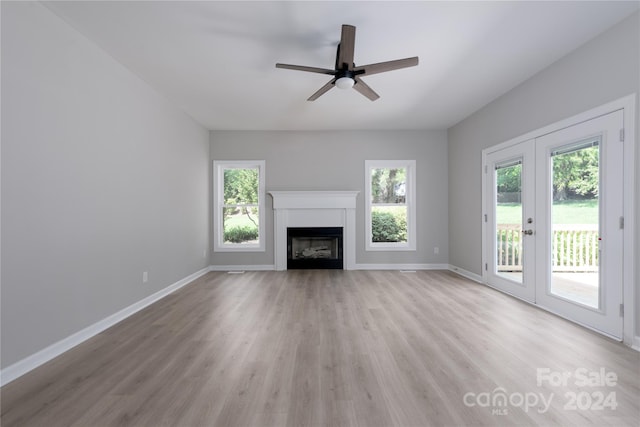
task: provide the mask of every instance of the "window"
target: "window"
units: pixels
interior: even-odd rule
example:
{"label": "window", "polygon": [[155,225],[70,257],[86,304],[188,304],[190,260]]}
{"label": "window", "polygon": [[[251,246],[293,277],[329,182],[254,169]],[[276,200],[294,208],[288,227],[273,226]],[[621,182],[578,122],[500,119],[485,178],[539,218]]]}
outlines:
{"label": "window", "polygon": [[415,189],[415,160],[387,161],[367,160],[365,164],[366,176],[365,184],[366,198],[366,250],[416,250]]}
{"label": "window", "polygon": [[265,161],[214,161],[214,251],[222,252],[229,251],[265,251],[264,218],[264,177]]}

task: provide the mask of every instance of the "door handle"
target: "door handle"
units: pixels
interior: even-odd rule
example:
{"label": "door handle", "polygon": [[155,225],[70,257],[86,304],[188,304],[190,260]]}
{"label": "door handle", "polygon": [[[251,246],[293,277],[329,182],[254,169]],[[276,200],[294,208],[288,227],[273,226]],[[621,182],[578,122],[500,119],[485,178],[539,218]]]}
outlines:
{"label": "door handle", "polygon": [[526,235],[533,235],[534,233],[535,232],[531,229],[527,229],[529,230],[522,230],[522,234],[523,233]]}

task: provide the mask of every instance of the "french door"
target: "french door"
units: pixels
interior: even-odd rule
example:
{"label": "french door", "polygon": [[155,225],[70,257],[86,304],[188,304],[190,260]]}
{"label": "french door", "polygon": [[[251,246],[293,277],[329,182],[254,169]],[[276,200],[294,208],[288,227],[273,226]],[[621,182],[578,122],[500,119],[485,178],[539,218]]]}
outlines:
{"label": "french door", "polygon": [[535,204],[535,149],[533,141],[528,141],[488,154],[486,158],[485,173],[491,178],[486,181],[492,196],[488,198],[485,217],[487,236],[485,240],[488,246],[487,252],[490,256],[485,268],[489,283],[500,290],[530,302],[535,302],[535,240],[533,236],[533,223]]}
{"label": "french door", "polygon": [[623,321],[621,310],[623,291],[623,233],[622,229],[623,201],[623,146],[620,140],[620,131],[623,127],[623,111],[616,111],[506,148],[487,152],[485,158],[485,279],[489,285],[616,338],[622,339]]}

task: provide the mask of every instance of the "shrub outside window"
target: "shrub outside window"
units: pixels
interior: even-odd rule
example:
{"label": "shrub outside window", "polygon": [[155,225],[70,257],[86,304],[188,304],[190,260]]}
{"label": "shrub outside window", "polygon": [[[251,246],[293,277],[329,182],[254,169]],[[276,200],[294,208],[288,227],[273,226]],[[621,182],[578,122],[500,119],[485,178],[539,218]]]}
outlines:
{"label": "shrub outside window", "polygon": [[415,201],[415,160],[386,161],[369,160],[365,161],[366,178],[366,250],[416,250]]}
{"label": "shrub outside window", "polygon": [[264,234],[264,161],[214,161],[214,251],[222,252],[229,251],[265,251]]}

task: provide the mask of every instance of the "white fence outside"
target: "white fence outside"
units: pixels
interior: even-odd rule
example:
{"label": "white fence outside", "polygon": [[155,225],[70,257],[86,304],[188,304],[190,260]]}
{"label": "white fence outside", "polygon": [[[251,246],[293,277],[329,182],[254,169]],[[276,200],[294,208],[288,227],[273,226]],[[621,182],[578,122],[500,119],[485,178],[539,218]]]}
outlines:
{"label": "white fence outside", "polygon": [[[598,272],[598,259],[599,237],[597,224],[589,224],[567,225],[554,225],[552,246],[553,272]],[[501,272],[516,271],[522,271],[522,229],[520,225],[500,224],[497,227],[497,270]]]}

